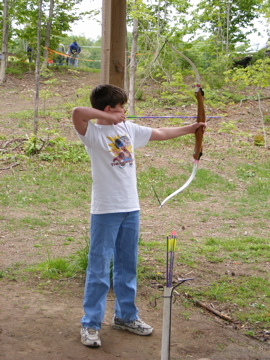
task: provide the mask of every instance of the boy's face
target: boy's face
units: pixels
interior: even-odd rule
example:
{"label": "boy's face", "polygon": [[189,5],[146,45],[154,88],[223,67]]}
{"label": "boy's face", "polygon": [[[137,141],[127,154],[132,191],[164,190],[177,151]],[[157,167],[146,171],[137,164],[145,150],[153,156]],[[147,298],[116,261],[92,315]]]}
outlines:
{"label": "boy's face", "polygon": [[118,112],[123,113],[125,114],[126,112],[125,105],[118,104],[114,107],[109,107],[109,111],[114,112]]}

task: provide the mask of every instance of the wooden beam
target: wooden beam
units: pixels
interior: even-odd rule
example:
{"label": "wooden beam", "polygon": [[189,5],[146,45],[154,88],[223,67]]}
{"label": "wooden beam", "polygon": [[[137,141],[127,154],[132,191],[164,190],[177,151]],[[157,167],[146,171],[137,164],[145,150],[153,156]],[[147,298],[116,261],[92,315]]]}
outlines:
{"label": "wooden beam", "polygon": [[102,41],[101,64],[101,84],[112,84],[124,88],[125,62],[126,31],[126,0],[103,0],[102,5]]}

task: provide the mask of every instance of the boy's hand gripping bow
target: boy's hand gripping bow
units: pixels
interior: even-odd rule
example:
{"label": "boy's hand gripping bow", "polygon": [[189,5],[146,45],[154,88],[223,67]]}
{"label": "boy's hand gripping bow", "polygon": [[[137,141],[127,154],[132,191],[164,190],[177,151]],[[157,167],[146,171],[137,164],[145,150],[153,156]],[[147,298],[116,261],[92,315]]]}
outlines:
{"label": "boy's hand gripping bow", "polygon": [[[201,127],[196,130],[195,137],[195,146],[193,155],[194,159],[194,164],[192,172],[189,178],[184,185],[179,188],[179,189],[175,191],[162,201],[160,205],[160,208],[170,199],[181,192],[186,188],[187,188],[194,178],[196,174],[197,169],[199,160],[202,155],[202,145],[204,129]],[[195,95],[197,99],[197,122],[205,122],[204,98],[204,93],[201,87],[200,82],[200,76],[196,67],[194,63],[190,59],[180,52],[174,48],[171,44],[167,42],[170,48],[189,62],[193,69],[195,73],[196,77],[196,86]]]}

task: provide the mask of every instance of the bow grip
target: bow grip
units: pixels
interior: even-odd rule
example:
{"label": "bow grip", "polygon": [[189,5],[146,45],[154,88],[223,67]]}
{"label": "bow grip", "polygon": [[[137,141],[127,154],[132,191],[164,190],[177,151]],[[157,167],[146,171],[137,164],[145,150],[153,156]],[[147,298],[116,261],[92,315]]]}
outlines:
{"label": "bow grip", "polygon": [[[199,160],[202,155],[202,147],[203,137],[204,131],[202,127],[201,127],[197,129],[195,133],[195,137],[196,141],[195,142],[195,146],[193,156],[195,160]],[[197,114],[197,122],[205,122],[205,115],[203,99],[204,99],[204,93],[200,86],[196,92],[196,96],[198,105]]]}
{"label": "bow grip", "polygon": [[201,127],[197,129],[195,133],[195,137],[196,141],[194,151],[193,156],[195,160],[199,160],[202,155],[202,150],[203,132],[203,128]]}

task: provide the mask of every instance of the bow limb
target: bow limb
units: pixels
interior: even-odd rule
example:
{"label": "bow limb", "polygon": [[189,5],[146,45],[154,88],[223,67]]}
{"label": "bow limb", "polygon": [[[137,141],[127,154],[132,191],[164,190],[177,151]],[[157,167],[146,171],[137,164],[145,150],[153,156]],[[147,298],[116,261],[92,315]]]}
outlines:
{"label": "bow limb", "polygon": [[[195,135],[195,146],[193,155],[194,159],[194,163],[192,172],[186,183],[177,190],[164,199],[160,204],[160,208],[169,200],[176,195],[182,192],[186,188],[187,188],[192,181],[195,177],[198,165],[199,160],[202,155],[202,145],[204,129],[201,127],[196,130]],[[200,82],[200,76],[198,71],[194,63],[187,57],[179,51],[174,48],[171,44],[167,42],[168,46],[174,51],[187,60],[192,67],[195,73],[196,79],[196,89],[195,93],[197,101],[198,106],[197,107],[197,122],[205,122],[204,97],[204,93],[201,87]]]}
{"label": "bow limb", "polygon": [[198,71],[194,63],[186,56],[181,52],[179,51],[173,46],[168,42],[167,41],[168,46],[175,52],[185,59],[187,61],[188,61],[192,68],[195,74],[196,78],[196,86],[199,87],[200,87],[200,76]]}
{"label": "bow limb", "polygon": [[187,188],[194,178],[195,177],[198,165],[198,161],[196,160],[195,159],[193,169],[191,174],[189,178],[184,185],[179,188],[179,189],[175,191],[163,200],[160,204],[160,208],[169,200],[175,196],[176,195],[180,193],[186,188]]}

